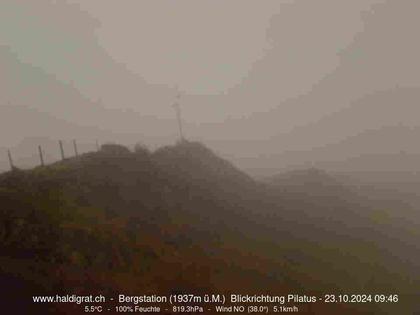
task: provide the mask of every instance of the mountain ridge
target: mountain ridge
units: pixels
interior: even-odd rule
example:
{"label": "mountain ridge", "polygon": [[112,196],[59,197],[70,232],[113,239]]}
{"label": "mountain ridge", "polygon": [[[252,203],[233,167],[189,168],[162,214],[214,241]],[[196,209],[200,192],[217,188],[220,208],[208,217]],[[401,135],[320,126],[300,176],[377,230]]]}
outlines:
{"label": "mountain ridge", "polygon": [[[409,294],[417,283],[406,284],[403,277],[388,273],[390,269],[404,270],[406,276],[415,274],[413,259],[417,252],[410,246],[416,238],[401,228],[385,228],[371,220],[369,211],[359,218],[356,214],[372,209],[363,205],[354,206],[363,199],[344,200],[343,196],[311,196],[311,189],[296,194],[254,180],[200,143],[183,141],[151,152],[140,145],[134,151],[117,144],[103,145],[100,150],[29,170],[15,170],[0,174],[0,241],[3,246],[0,279],[10,288],[20,287],[20,296],[15,289],[4,292],[7,301],[17,301],[17,297],[45,294],[90,294],[98,291],[110,296],[123,292],[134,294],[141,292],[168,294],[175,292],[205,294],[209,291],[223,293],[275,292],[279,294],[304,290],[316,291],[344,289],[357,289],[381,290],[383,281],[387,281],[389,289],[398,288]],[[355,306],[346,309],[338,305],[330,313],[356,314],[365,311]],[[74,307],[61,305],[50,313],[80,313]],[[376,211],[374,219],[387,219],[381,211]],[[323,172],[311,171],[308,176],[325,176]],[[1,276],[3,272],[19,275],[13,278]],[[31,258],[32,267],[22,263]],[[89,283],[81,289],[76,283]],[[24,279],[33,279],[31,286]],[[402,254],[406,261],[399,259]]]}

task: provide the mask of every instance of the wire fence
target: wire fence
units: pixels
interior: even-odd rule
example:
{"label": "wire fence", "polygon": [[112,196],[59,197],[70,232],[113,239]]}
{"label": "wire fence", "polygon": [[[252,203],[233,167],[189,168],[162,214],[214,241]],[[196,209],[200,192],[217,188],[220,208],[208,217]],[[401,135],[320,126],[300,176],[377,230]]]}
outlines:
{"label": "wire fence", "polygon": [[[79,145],[76,139],[73,139],[70,144],[69,141],[58,140],[56,143],[56,150],[53,149],[51,142],[46,145],[39,144],[34,146],[33,154],[23,154],[21,153],[15,156],[14,152],[10,149],[7,149],[7,162],[0,165],[0,172],[10,170],[14,170],[22,168],[31,168],[39,166],[44,166],[48,164],[51,164],[60,160],[64,160],[71,157],[78,157],[80,153],[85,153],[95,151],[99,151],[100,147],[98,140],[92,145],[84,143],[83,150],[80,150]],[[49,147],[46,151],[45,147]]]}

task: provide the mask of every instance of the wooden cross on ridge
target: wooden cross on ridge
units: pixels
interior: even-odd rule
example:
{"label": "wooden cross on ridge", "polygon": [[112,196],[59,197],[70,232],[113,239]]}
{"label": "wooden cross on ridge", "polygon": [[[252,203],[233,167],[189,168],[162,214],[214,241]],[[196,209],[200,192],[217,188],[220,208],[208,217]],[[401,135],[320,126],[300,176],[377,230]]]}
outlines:
{"label": "wooden cross on ridge", "polygon": [[178,90],[175,102],[173,105],[174,108],[176,113],[178,124],[180,140],[183,141],[185,140],[183,133],[182,122],[181,115],[180,98],[181,96],[179,91]]}

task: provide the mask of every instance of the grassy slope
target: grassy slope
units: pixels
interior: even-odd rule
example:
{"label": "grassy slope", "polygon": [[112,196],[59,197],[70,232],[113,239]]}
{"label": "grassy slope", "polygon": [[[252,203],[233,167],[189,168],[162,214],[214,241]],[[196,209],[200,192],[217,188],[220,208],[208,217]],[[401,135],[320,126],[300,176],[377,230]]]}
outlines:
{"label": "grassy slope", "polygon": [[[334,198],[333,209],[337,211],[334,224],[324,216],[310,213],[325,213],[325,206],[331,201],[314,198],[307,194],[299,195],[257,183],[200,144],[185,142],[175,146],[162,148],[152,153],[143,150],[133,153],[121,147],[109,147],[99,152],[87,154],[42,168],[7,173],[0,176],[0,239],[3,249],[0,256],[7,303],[24,295],[67,293],[89,294],[100,292],[104,294],[129,293],[133,294],[187,292],[203,293],[219,292],[284,294],[289,293],[337,293],[340,288],[346,293],[376,291],[393,293],[414,292],[418,282],[408,280],[410,273],[398,273],[404,265],[381,248],[376,234],[369,233],[370,223],[350,213],[351,205]],[[337,306],[342,313],[356,314],[357,306],[350,305]],[[356,233],[340,220],[351,220],[363,226],[354,228]],[[323,305],[319,304],[307,312],[319,313]],[[321,312],[337,312],[335,307],[329,306]],[[34,305],[19,303],[22,308]]]}

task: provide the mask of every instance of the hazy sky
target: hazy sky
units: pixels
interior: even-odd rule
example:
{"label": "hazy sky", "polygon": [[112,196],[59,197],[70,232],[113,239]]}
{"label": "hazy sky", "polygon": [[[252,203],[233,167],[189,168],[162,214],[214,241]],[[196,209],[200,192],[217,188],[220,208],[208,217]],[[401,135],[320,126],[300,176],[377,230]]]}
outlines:
{"label": "hazy sky", "polygon": [[[170,87],[177,85],[187,95],[214,95],[235,94],[247,78],[258,72],[265,57],[271,58],[272,71],[265,74],[266,81],[250,87],[255,90],[267,92],[258,104],[241,104],[241,108],[225,108],[224,114],[246,115],[278,106],[281,101],[307,91],[317,82],[336,68],[339,62],[338,54],[351,43],[357,33],[363,30],[362,12],[371,9],[372,4],[380,1],[220,1],[137,1],[133,0],[117,1],[91,0],[48,1],[44,0],[35,2],[2,0],[1,44],[9,46],[20,59],[42,68],[63,80],[72,80],[76,86],[93,98],[99,97],[89,78],[95,78],[95,74],[85,72],[86,53],[94,46],[101,49],[113,59],[150,84],[166,85]],[[264,85],[271,86],[280,83],[280,87],[269,89]],[[213,114],[211,109],[204,108],[204,113]],[[135,108],[139,106],[127,103],[128,107]],[[272,56],[274,52],[277,56],[274,64]],[[196,117],[199,121],[207,116]],[[225,107],[233,107],[227,103]]]}
{"label": "hazy sky", "polygon": [[[71,1],[80,4],[81,9],[86,10],[100,22],[94,32],[101,46],[116,59],[125,62],[129,68],[153,83],[178,84],[182,90],[192,94],[211,94],[228,93],[230,89],[240,84],[253,70],[254,64],[265,57],[274,46],[280,46],[282,55],[277,64],[279,80],[302,76],[298,87],[282,90],[282,98],[291,96],[299,90],[303,90],[334,69],[338,63],[337,54],[351,42],[356,34],[363,29],[361,12],[370,9],[372,3],[379,2],[367,0],[357,1],[248,1],[244,0],[228,1],[221,0],[211,1],[112,1]],[[304,60],[305,64],[297,64],[295,60]]]}
{"label": "hazy sky", "polygon": [[[243,0],[221,1],[164,1],[50,0],[28,1],[2,0],[0,4],[0,101],[1,127],[0,140],[3,146],[13,146],[31,137],[102,137],[127,142],[137,138],[152,143],[166,143],[177,136],[172,106],[178,85],[182,94],[183,118],[187,135],[192,138],[199,139],[231,155],[250,157],[260,154],[282,154],[292,150],[304,150],[342,142],[374,129],[397,125],[420,126],[419,112],[413,104],[418,104],[417,90],[420,86],[419,54],[420,46],[418,38],[420,1],[412,0],[342,0],[249,1]],[[371,145],[363,141],[356,156]],[[399,145],[393,143],[391,152],[399,152]],[[381,110],[385,105],[389,114],[383,115]],[[16,124],[15,119],[24,120],[24,124]],[[392,97],[387,96],[396,89]]]}
{"label": "hazy sky", "polygon": [[282,5],[277,1],[256,2],[251,1],[141,1],[126,0],[122,1],[71,1],[80,4],[81,10],[86,10],[99,21],[99,25],[95,30],[96,37],[101,46],[114,58],[127,63],[128,67],[145,78],[148,82],[177,85],[188,93],[199,94],[207,94],[222,93],[240,83],[251,69],[254,62],[262,57],[270,47],[266,33],[269,27],[271,17],[279,12]]}

